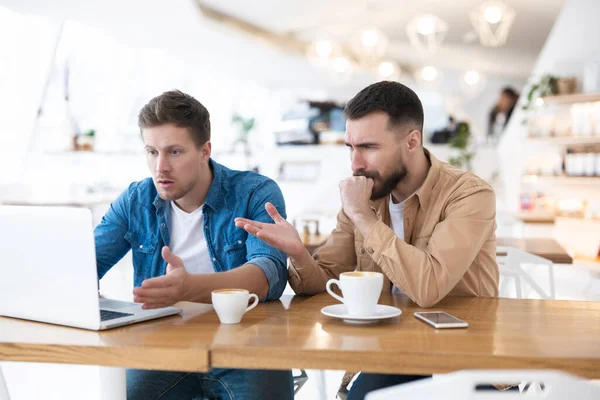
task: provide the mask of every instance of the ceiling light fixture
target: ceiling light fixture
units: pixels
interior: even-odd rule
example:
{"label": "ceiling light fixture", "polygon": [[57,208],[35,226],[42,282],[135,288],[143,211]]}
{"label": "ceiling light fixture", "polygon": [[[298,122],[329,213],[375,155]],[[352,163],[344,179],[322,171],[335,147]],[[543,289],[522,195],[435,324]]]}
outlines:
{"label": "ceiling light fixture", "polygon": [[475,70],[467,70],[462,76],[459,82],[459,85],[462,91],[465,96],[473,98],[479,96],[485,87],[486,85],[486,77],[479,72]]}
{"label": "ceiling light fixture", "polygon": [[496,24],[502,20],[502,9],[497,5],[491,5],[486,8],[485,9],[483,15],[485,20],[491,24]]}
{"label": "ceiling light fixture", "polygon": [[427,82],[432,82],[437,78],[438,74],[438,72],[436,68],[432,66],[427,66],[422,69],[421,74],[423,80]]}
{"label": "ceiling light fixture", "polygon": [[383,56],[387,48],[389,40],[383,32],[374,28],[368,28],[357,32],[351,39],[351,48],[360,64],[370,64],[374,61]]}
{"label": "ceiling light fixture", "polygon": [[346,57],[342,56],[337,56],[339,57],[335,57],[332,61],[332,67],[335,71],[340,73],[344,73],[348,70],[349,66],[349,61]]}
{"label": "ceiling light fixture", "polygon": [[431,54],[437,51],[443,41],[448,30],[448,24],[438,17],[431,14],[426,14],[417,17],[410,21],[406,28],[407,34],[412,45],[419,50]]}
{"label": "ceiling light fixture", "polygon": [[480,43],[485,46],[492,47],[497,47],[503,45],[506,41],[511,27],[515,17],[515,11],[500,1],[493,0],[487,1],[481,4],[470,14],[471,21],[479,37]]}
{"label": "ceiling light fixture", "polygon": [[432,18],[427,16],[426,17],[422,17],[418,20],[417,25],[417,30],[420,34],[424,35],[428,35],[434,32],[435,28],[434,22]]}
{"label": "ceiling light fixture", "polygon": [[306,55],[309,60],[312,63],[318,66],[324,67],[328,67],[331,61],[334,57],[340,53],[338,46],[332,41],[328,39],[322,38],[310,43],[306,50]]}
{"label": "ceiling light fixture", "polygon": [[470,70],[465,73],[463,78],[466,84],[472,86],[477,85],[480,81],[480,75],[477,71],[473,70]]}
{"label": "ceiling light fixture", "polygon": [[347,81],[352,74],[352,66],[350,60],[346,56],[342,55],[337,55],[331,59],[329,71],[334,81],[341,84]]}
{"label": "ceiling light fixture", "polygon": [[333,46],[331,42],[327,40],[320,40],[315,43],[315,51],[317,55],[321,58],[327,58],[332,54],[333,50]]}
{"label": "ceiling light fixture", "polygon": [[379,64],[378,68],[378,72],[381,77],[387,79],[391,78],[393,76],[398,75],[399,71],[398,67],[391,61],[384,61]]}

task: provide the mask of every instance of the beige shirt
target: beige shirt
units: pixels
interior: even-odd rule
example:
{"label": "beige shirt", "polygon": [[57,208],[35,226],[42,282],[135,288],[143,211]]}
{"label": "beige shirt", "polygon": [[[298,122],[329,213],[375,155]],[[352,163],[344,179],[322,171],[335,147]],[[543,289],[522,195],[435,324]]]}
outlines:
{"label": "beige shirt", "polygon": [[404,213],[404,241],[391,230],[387,197],[370,203],[379,220],[365,238],[342,209],[339,213],[337,225],[325,244],[318,249],[305,265],[299,267],[290,262],[289,273],[289,283],[296,293],[310,295],[324,291],[326,283],[330,278],[338,278],[340,273],[355,270],[384,272],[384,290],[390,291],[394,285],[403,291],[421,307],[431,307],[448,295],[492,297],[498,296],[499,273],[495,255],[495,223],[496,209],[494,192],[486,182],[470,172],[462,171],[438,160],[424,149],[432,165],[423,184],[406,202]]}

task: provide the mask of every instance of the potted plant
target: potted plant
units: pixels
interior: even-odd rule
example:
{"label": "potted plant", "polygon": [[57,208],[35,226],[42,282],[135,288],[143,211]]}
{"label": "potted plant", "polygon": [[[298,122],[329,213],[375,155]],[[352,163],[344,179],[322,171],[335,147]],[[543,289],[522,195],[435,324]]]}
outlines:
{"label": "potted plant", "polygon": [[232,145],[232,152],[234,152],[238,144],[242,144],[243,152],[246,162],[247,168],[250,168],[250,162],[251,152],[249,142],[249,136],[255,125],[255,118],[245,118],[238,114],[234,114],[232,117],[232,124],[237,125],[239,134],[235,140]]}
{"label": "potted plant", "polygon": [[450,157],[448,163],[460,169],[472,170],[472,161],[476,153],[469,149],[470,139],[471,137],[469,125],[465,122],[459,122],[457,125],[457,129],[448,143],[451,148],[458,150],[458,155],[454,157]]}
{"label": "potted plant", "polygon": [[90,129],[81,134],[78,135],[77,140],[77,151],[93,151],[94,149],[95,135],[96,133],[94,129]]}
{"label": "potted plant", "polygon": [[534,108],[536,104],[536,100],[541,97],[555,95],[559,93],[558,88],[558,82],[559,78],[555,76],[550,74],[546,74],[541,77],[538,81],[532,83],[527,94],[525,103],[523,105],[523,110],[530,110]]}

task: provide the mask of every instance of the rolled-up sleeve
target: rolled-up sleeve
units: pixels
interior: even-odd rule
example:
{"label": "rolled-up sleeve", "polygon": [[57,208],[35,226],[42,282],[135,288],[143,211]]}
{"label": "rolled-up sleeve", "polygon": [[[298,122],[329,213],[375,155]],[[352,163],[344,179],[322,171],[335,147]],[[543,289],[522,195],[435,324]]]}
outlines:
{"label": "rolled-up sleeve", "polygon": [[[288,280],[287,259],[287,255],[283,252],[274,248],[263,241],[251,235],[246,239],[247,263],[255,265],[262,269],[268,282],[269,288],[267,295],[262,301],[267,300],[275,300],[280,298],[284,291]],[[253,192],[250,199],[250,214],[248,218],[256,221],[268,223],[273,223],[273,221],[265,209],[265,205],[268,201],[273,204],[283,218],[286,218],[285,202],[280,189],[274,181],[269,179],[260,183]]]}

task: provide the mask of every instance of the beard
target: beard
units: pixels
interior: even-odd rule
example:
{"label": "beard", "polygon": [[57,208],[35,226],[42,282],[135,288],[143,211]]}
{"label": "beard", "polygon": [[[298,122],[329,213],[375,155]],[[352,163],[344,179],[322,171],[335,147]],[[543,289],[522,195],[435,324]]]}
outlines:
{"label": "beard", "polygon": [[356,176],[364,176],[373,179],[374,183],[371,198],[371,200],[378,200],[391,194],[394,189],[406,176],[408,172],[406,166],[401,162],[399,166],[387,176],[383,177],[376,171],[359,171],[353,175]]}

